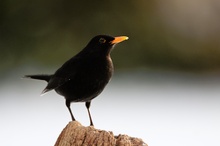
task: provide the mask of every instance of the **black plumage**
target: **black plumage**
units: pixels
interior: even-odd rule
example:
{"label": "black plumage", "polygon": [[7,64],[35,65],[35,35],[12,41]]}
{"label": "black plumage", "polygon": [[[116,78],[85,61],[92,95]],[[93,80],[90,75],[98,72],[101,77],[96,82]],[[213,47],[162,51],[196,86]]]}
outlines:
{"label": "black plumage", "polygon": [[85,102],[86,108],[87,108],[90,120],[90,125],[93,125],[91,115],[89,110],[92,99],[98,96],[103,90],[109,81],[112,76],[113,72],[113,64],[110,55],[110,53],[115,44],[123,41],[128,39],[128,37],[124,36],[117,37],[113,37],[105,35],[98,35],[93,38],[87,45],[83,50],[63,64],[54,74],[50,75],[27,75],[24,77],[35,79],[48,81],[47,87],[43,90],[42,94],[54,89],[57,93],[65,97],[66,101],[66,105],[71,115],[73,122],[75,119],[70,108],[70,102]]}

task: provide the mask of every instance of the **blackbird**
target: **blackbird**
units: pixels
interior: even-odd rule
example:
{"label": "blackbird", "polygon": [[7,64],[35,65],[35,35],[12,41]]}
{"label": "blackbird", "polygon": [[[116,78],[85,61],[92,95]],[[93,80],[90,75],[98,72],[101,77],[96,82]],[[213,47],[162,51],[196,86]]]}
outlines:
{"label": "blackbird", "polygon": [[47,87],[42,91],[42,95],[43,94],[54,89],[57,93],[65,97],[67,107],[70,113],[72,120],[75,121],[75,119],[72,113],[70,106],[70,102],[84,102],[87,109],[90,121],[90,125],[93,126],[93,123],[89,108],[90,108],[91,100],[98,96],[103,90],[109,81],[112,76],[114,70],[112,61],[110,55],[110,53],[115,45],[116,44],[128,39],[128,37],[124,36],[114,37],[106,35],[98,35],[91,39],[87,46],[77,54],[62,65],[54,74],[46,75],[27,75],[24,77],[28,78],[42,80],[48,82]]}

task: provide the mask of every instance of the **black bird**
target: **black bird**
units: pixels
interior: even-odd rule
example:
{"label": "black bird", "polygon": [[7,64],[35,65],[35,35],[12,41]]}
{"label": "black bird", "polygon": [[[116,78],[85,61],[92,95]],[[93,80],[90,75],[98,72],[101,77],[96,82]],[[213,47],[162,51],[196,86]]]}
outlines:
{"label": "black bird", "polygon": [[106,35],[99,35],[92,38],[92,39],[83,50],[63,64],[54,74],[48,75],[27,75],[24,77],[35,79],[47,81],[48,83],[46,87],[42,92],[43,94],[54,89],[57,93],[65,97],[66,101],[66,105],[70,113],[72,120],[75,121],[75,119],[72,113],[70,106],[70,102],[85,102],[86,107],[88,112],[90,121],[90,125],[93,126],[93,123],[89,108],[90,108],[91,100],[98,96],[103,90],[109,81],[112,76],[114,70],[112,61],[110,55],[111,51],[116,44],[128,39],[128,37],[124,36],[114,37]]}

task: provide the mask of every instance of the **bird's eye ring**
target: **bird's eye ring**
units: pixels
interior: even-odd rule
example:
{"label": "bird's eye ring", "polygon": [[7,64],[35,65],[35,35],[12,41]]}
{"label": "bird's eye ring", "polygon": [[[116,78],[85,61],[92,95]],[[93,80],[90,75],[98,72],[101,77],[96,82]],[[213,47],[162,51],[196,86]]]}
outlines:
{"label": "bird's eye ring", "polygon": [[101,44],[105,43],[107,41],[103,38],[100,38],[99,41]]}

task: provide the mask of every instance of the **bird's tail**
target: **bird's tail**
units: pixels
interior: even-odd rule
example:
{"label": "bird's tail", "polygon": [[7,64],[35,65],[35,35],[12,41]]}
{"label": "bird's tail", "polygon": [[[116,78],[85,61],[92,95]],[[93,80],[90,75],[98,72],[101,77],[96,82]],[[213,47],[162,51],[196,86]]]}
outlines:
{"label": "bird's tail", "polygon": [[42,80],[49,82],[50,79],[52,75],[25,75],[24,78],[29,78],[33,79]]}

